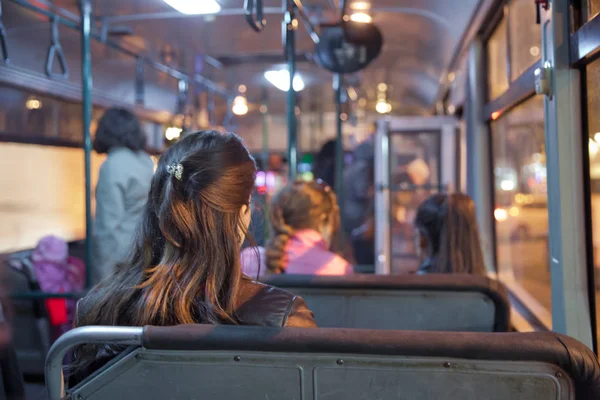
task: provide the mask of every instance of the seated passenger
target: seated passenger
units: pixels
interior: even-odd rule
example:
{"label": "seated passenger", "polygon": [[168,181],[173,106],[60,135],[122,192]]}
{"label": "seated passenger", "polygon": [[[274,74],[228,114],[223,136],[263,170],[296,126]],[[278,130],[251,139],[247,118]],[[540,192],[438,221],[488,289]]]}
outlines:
{"label": "seated passenger", "polygon": [[[256,168],[254,160],[237,135],[229,133],[201,132],[188,135],[166,151],[159,161],[151,186],[137,238],[128,261],[119,265],[114,274],[96,286],[78,304],[76,326],[94,325],[129,326],[195,324],[193,323],[274,326],[316,327],[313,317],[302,298],[282,290],[255,282],[241,274],[240,249],[246,235],[251,216],[249,205],[255,181]],[[78,347],[75,356],[74,373],[85,376],[120,351],[88,345]]]}
{"label": "seated passenger", "polygon": [[414,224],[416,231],[415,239],[417,251],[421,265],[418,271],[419,274],[433,273],[455,273],[486,274],[477,224],[474,203],[470,197],[464,194],[458,193],[454,194],[436,194],[424,201],[418,208]]}
{"label": "seated passenger", "polygon": [[299,181],[287,186],[275,195],[270,205],[270,223],[273,236],[269,242],[266,250],[253,248],[245,249],[242,256],[245,260],[244,271],[250,274],[256,273],[256,265],[259,265],[256,255],[262,255],[259,260],[267,263],[261,266],[260,270],[275,274],[340,275],[351,274],[353,270],[352,266],[341,256],[331,251],[332,244],[340,229],[339,214],[339,209],[335,193],[323,182],[319,180],[311,182]]}

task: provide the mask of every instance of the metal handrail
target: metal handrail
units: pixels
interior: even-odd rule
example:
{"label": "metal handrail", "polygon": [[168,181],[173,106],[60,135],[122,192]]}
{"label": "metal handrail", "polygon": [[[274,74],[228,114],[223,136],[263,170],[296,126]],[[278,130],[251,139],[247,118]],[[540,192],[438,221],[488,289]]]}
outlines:
{"label": "metal handrail", "polygon": [[0,51],[3,59],[5,63],[8,63],[9,61],[8,47],[7,40],[7,33],[2,20],[2,0],[0,0]]}
{"label": "metal handrail", "polygon": [[53,293],[37,291],[30,291],[28,292],[15,292],[10,294],[8,298],[15,300],[26,300],[49,299],[79,299],[85,297],[86,292],[73,292]]}
{"label": "metal handrail", "polygon": [[262,0],[245,0],[244,4],[245,16],[246,20],[252,29],[258,32],[262,31],[266,25],[266,21],[264,17],[263,4]]}
{"label": "metal handrail", "polygon": [[47,393],[49,400],[61,400],[64,396],[63,365],[63,361],[68,351],[77,345],[88,344],[133,345],[137,345],[141,346],[144,327],[123,327],[101,326],[87,326],[74,329],[66,333],[56,340],[50,349],[46,358],[45,371]]}
{"label": "metal handrail", "polygon": [[318,44],[320,41],[320,37],[317,28],[313,24],[305,10],[304,6],[301,0],[290,0],[296,8],[298,15],[302,20],[303,24],[309,35],[315,44]]}
{"label": "metal handrail", "polygon": [[[68,79],[69,73],[68,65],[59,38],[59,20],[57,14],[51,17],[51,42],[46,59],[45,72],[48,77],[53,78]],[[60,73],[53,73],[52,70],[55,58],[58,59],[59,65],[62,72]]]}
{"label": "metal handrail", "polygon": [[[176,69],[163,64],[148,57],[144,56],[122,46],[116,42],[109,40],[103,40],[102,35],[97,33],[91,33],[90,37],[109,47],[119,51],[124,54],[136,58],[140,58],[148,65],[158,71],[166,74],[176,79],[182,79],[199,83],[225,97],[229,97],[231,94],[227,89],[216,83],[206,78],[199,79],[198,74],[192,77]],[[50,18],[57,17],[58,23],[75,30],[81,30],[80,21],[74,21],[62,16],[57,13],[40,7],[26,0],[9,0],[29,10]],[[54,10],[70,15],[67,11],[57,7],[53,7]]]}

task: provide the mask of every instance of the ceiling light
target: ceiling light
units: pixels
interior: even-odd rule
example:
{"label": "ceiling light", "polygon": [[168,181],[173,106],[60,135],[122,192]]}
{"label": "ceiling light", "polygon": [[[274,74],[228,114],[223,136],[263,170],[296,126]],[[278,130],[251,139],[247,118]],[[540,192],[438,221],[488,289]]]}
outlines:
{"label": "ceiling light", "polygon": [[350,15],[350,20],[354,22],[363,23],[371,23],[373,18],[369,15],[363,12],[357,12]]}
{"label": "ceiling light", "polygon": [[162,0],[167,4],[179,12],[183,14],[191,15],[210,14],[215,14],[221,11],[221,7],[216,0]]}
{"label": "ceiling light", "polygon": [[359,10],[363,11],[365,10],[369,10],[371,6],[368,2],[362,1],[355,1],[350,4],[350,8],[354,10]]}
{"label": "ceiling light", "polygon": [[242,84],[238,86],[238,91],[241,93],[246,93],[247,89],[248,88],[244,85]]}
{"label": "ceiling light", "polygon": [[534,46],[530,47],[530,54],[534,57],[538,57],[540,53],[540,48],[537,46]]}
{"label": "ceiling light", "polygon": [[381,100],[376,103],[376,111],[381,114],[386,114],[390,112],[391,112],[392,108],[391,104],[384,100]]}
{"label": "ceiling light", "polygon": [[377,88],[378,88],[379,91],[384,92],[387,90],[387,85],[384,83],[379,83]]}
{"label": "ceiling light", "polygon": [[[284,69],[280,70],[273,70],[264,72],[264,77],[272,84],[280,90],[285,92],[289,91],[290,84],[289,73],[287,70]],[[300,75],[296,74],[293,81],[293,87],[296,92],[302,91],[304,89],[305,85]]]}
{"label": "ceiling light", "polygon": [[28,110],[37,110],[42,108],[42,102],[36,98],[31,98],[27,100],[25,105]]}
{"label": "ceiling light", "polygon": [[598,153],[599,149],[599,146],[597,142],[590,138],[588,142],[588,146],[590,158],[594,158]]}
{"label": "ceiling light", "polygon": [[232,112],[236,115],[240,116],[244,115],[248,113],[248,107],[246,98],[243,96],[236,96],[233,102],[232,108]]}

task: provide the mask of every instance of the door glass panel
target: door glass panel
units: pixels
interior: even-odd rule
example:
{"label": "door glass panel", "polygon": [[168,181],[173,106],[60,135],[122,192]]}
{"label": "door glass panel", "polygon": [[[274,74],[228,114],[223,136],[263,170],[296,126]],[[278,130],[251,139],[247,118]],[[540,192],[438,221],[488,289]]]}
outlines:
{"label": "door glass panel", "polygon": [[540,58],[541,54],[541,27],[536,22],[536,5],[531,0],[513,0],[509,6],[510,34],[510,52],[511,74],[511,81],[515,80]]}
{"label": "door glass panel", "polygon": [[600,150],[600,114],[596,111],[600,109],[600,91],[597,84],[600,78],[600,60],[597,60],[587,66],[587,101],[589,137],[588,142],[588,146],[590,161],[591,202],[592,214],[592,236],[594,256],[594,264],[596,280],[595,284],[597,321],[598,325],[596,332],[599,336],[600,343]]}
{"label": "door glass panel", "polygon": [[489,39],[487,43],[488,80],[489,100],[492,100],[498,97],[508,89],[509,83],[507,73],[507,29],[506,22],[503,18]]}
{"label": "door glass panel", "polygon": [[498,272],[501,279],[525,290],[536,302],[535,306],[548,314],[551,308],[551,295],[548,238],[548,222],[543,97],[535,96],[503,115],[491,124],[492,132],[494,167],[496,245]]}
{"label": "door glass panel", "polygon": [[426,198],[440,190],[440,154],[441,140],[440,131],[435,132],[407,133],[393,133],[390,137],[391,156],[390,158],[392,187],[390,192],[391,198],[390,217],[392,234],[392,274],[415,272],[419,266],[414,241],[414,230],[413,223],[417,208]]}

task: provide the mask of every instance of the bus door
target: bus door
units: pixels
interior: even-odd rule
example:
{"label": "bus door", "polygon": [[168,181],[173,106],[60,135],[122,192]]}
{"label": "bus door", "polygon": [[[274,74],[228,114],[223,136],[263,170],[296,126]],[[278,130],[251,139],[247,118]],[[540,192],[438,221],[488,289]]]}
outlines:
{"label": "bus door", "polygon": [[457,135],[458,123],[456,119],[449,117],[402,117],[385,119],[379,122],[375,140],[375,224],[376,274],[398,274],[415,272],[419,266],[415,245],[413,222],[416,211],[421,202],[434,193],[452,191],[459,187],[460,161]]}

